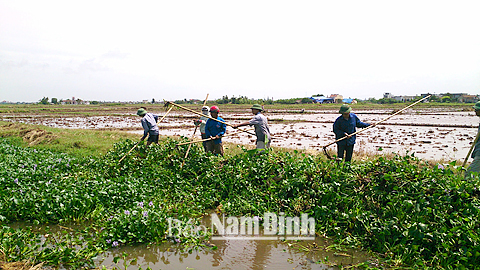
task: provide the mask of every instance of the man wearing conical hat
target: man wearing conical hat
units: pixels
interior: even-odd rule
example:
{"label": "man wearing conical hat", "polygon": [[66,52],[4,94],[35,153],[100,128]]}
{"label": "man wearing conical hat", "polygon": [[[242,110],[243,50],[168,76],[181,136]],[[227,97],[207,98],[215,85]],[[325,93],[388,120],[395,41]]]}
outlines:
{"label": "man wearing conical hat", "polygon": [[[201,139],[207,139],[205,128],[206,127],[206,123],[209,118],[208,119],[209,113],[209,107],[205,106],[203,106],[202,109],[202,114],[205,116],[202,116],[198,119],[194,120],[195,127],[196,126],[200,128],[201,135]],[[207,142],[205,141],[203,142],[202,142],[205,152],[207,152]]]}
{"label": "man wearing conical hat", "polygon": [[343,159],[347,162],[351,161],[353,154],[354,145],[356,140],[356,135],[351,136],[348,135],[355,133],[357,128],[364,128],[370,126],[370,124],[362,122],[355,114],[351,112],[352,108],[347,104],[343,104],[338,112],[343,115],[338,117],[334,123],[333,127],[333,131],[337,140],[346,136],[350,136],[349,137],[343,140],[337,142],[337,158]]}
{"label": "man wearing conical hat", "polygon": [[[469,178],[472,172],[480,173],[480,139],[477,139],[475,143],[474,149],[471,156],[474,159],[468,168],[465,174],[466,178]],[[473,107],[477,116],[480,117],[480,101],[473,106]],[[478,133],[480,133],[480,124],[479,126],[477,136],[478,138]]]}
{"label": "man wearing conical hat", "polygon": [[270,147],[271,137],[267,118],[261,113],[263,110],[262,106],[258,104],[254,104],[251,108],[252,112],[254,116],[251,120],[244,122],[240,124],[233,125],[234,129],[242,126],[253,125],[255,129],[255,133],[257,138],[256,143],[256,149],[260,151]]}
{"label": "man wearing conical hat", "polygon": [[139,109],[138,108],[137,115],[141,117],[142,117],[141,122],[142,128],[143,126],[144,132],[143,136],[141,139],[142,142],[148,135],[147,143],[147,146],[151,144],[152,143],[158,143],[159,133],[159,129],[157,125],[158,117],[159,116],[151,113],[148,113],[146,109],[143,107]]}

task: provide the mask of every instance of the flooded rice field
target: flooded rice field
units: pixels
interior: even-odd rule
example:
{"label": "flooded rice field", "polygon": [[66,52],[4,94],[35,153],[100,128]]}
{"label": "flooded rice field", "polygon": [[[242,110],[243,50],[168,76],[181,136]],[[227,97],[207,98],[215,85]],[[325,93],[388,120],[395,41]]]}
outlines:
{"label": "flooded rice field", "polygon": [[[409,153],[421,158],[450,161],[464,159],[476,134],[479,120],[472,112],[464,112],[433,109],[424,109],[420,111],[410,109],[405,112],[395,116],[378,126],[358,135],[357,140],[356,151],[362,151],[380,154],[393,152],[403,154]],[[333,123],[339,115],[334,111],[305,110],[303,113],[299,111],[278,110],[264,114],[268,117],[271,132],[273,136],[272,146],[321,151],[321,146],[325,145],[334,140],[332,128]],[[9,121],[43,125],[62,128],[99,129],[116,129],[142,134],[139,116],[133,115],[74,117],[43,115],[14,115],[2,114],[2,121]],[[197,116],[189,112],[176,110],[172,112],[159,124],[162,135],[192,137],[194,128],[193,121]],[[374,123],[385,118],[392,112],[387,110],[364,110],[355,112],[362,121],[369,123]],[[245,110],[245,112],[232,112],[220,113],[220,117],[231,123],[240,123],[251,118],[252,114]],[[224,137],[225,142],[245,144],[253,144],[255,140],[254,136],[242,133]],[[227,127],[227,133],[233,133],[234,129]],[[165,112],[161,111],[156,113],[162,116]]]}

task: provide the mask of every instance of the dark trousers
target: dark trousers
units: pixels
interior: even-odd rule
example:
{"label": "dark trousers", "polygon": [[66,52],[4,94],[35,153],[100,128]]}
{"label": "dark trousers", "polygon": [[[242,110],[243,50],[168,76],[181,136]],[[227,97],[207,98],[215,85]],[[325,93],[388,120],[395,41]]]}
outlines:
{"label": "dark trousers", "polygon": [[213,140],[209,140],[211,141],[207,141],[207,154],[208,152],[212,153],[217,156],[219,155],[223,156],[224,152],[223,153],[223,148],[222,143],[216,144],[215,144]]}
{"label": "dark trousers", "polygon": [[344,153],[346,152],[344,160],[348,162],[351,161],[353,153],[354,145],[346,146],[348,145],[338,145],[337,143],[337,157],[343,159],[344,157]]}
{"label": "dark trousers", "polygon": [[[202,142],[204,149],[205,152],[207,152],[207,141],[203,141],[205,142]],[[203,139],[207,139],[207,137],[205,133],[201,133],[201,138]]]}

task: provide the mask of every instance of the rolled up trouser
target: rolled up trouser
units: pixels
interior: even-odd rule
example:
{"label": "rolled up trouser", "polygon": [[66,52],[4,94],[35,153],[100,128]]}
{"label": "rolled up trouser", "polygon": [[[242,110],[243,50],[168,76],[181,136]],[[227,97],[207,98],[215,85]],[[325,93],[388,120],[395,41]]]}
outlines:
{"label": "rolled up trouser", "polygon": [[476,172],[476,173],[480,173],[480,151],[478,151],[474,158],[474,159],[468,168],[465,174],[465,178],[469,178],[471,173]]}
{"label": "rolled up trouser", "polygon": [[267,136],[265,139],[265,141],[256,141],[256,149],[259,150],[263,150],[267,148],[270,148],[270,141]]}

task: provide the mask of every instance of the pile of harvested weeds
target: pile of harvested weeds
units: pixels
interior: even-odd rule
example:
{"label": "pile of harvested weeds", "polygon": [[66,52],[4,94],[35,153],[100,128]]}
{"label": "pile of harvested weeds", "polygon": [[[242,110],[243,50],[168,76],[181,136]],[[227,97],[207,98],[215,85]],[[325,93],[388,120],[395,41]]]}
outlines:
{"label": "pile of harvested weeds", "polygon": [[8,262],[10,263],[4,262],[0,262],[0,270],[38,270],[42,269],[43,263],[42,263],[35,265],[33,263],[29,262]]}
{"label": "pile of harvested weeds", "polygon": [[14,131],[13,133],[17,134],[26,142],[31,146],[33,145],[37,145],[41,143],[47,143],[52,141],[58,138],[58,136],[53,134],[52,132],[46,131],[39,128],[31,127],[30,126],[13,123],[6,125],[3,127]]}

